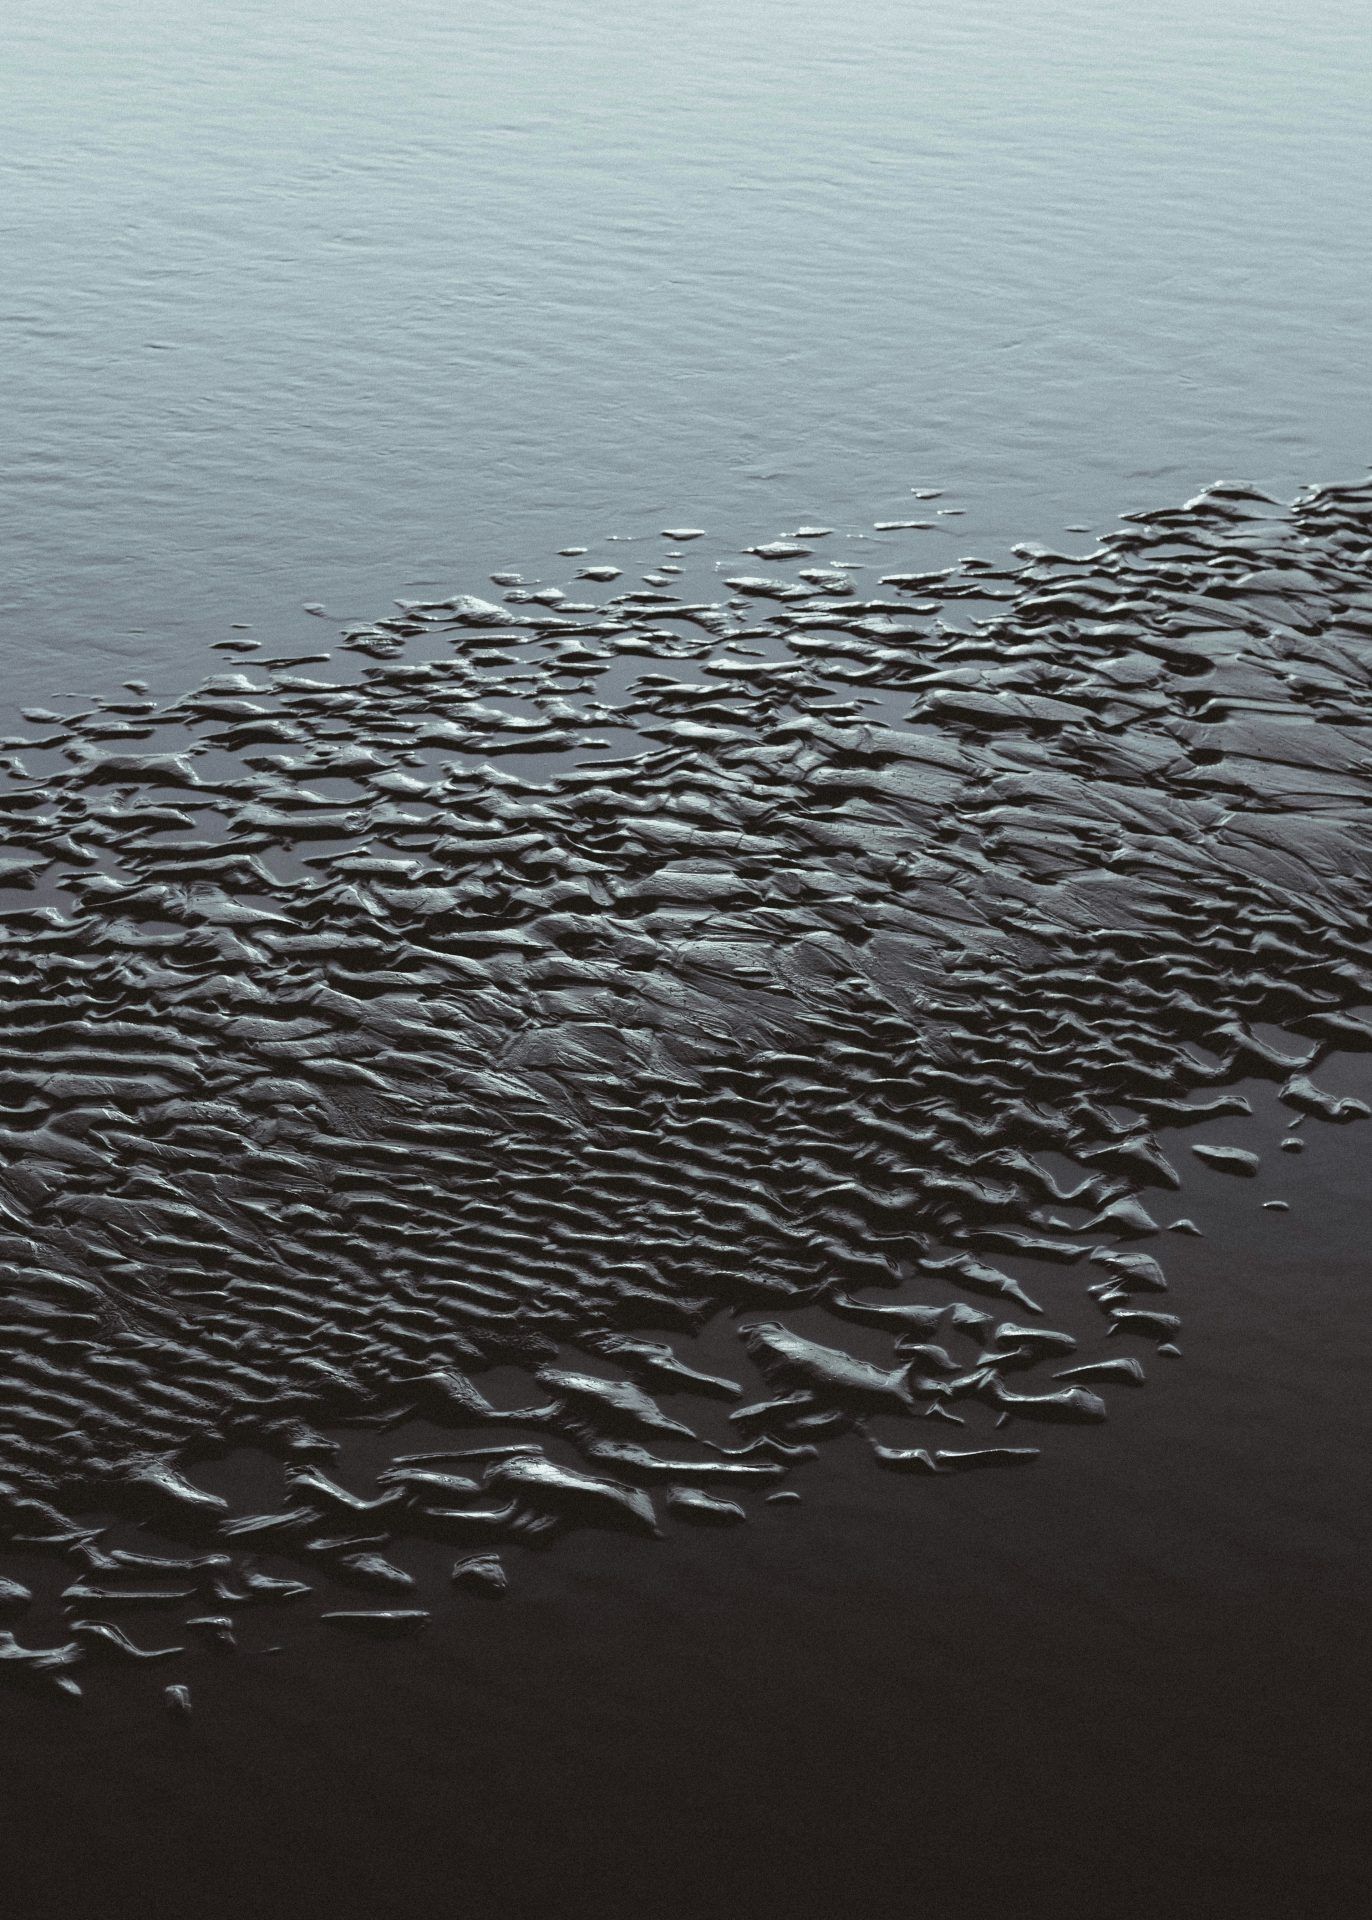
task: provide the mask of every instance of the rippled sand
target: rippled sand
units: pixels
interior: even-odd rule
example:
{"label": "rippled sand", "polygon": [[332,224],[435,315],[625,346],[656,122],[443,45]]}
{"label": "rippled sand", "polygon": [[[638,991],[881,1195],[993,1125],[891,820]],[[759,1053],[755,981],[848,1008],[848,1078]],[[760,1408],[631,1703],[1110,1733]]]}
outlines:
{"label": "rippled sand", "polygon": [[[741,558],[719,603],[684,602],[664,573],[639,588],[592,562],[578,602],[502,579],[500,600],[459,596],[350,633],[327,678],[260,657],[168,704],[130,694],[71,717],[33,709],[27,738],[6,742],[0,889],[0,1243],[9,1277],[0,1443],[0,1523],[17,1547],[61,1555],[60,1633],[26,1629],[27,1590],[0,1584],[6,1670],[75,1692],[87,1661],[232,1640],[239,1608],[289,1603],[366,1634],[403,1633],[519,1580],[511,1550],[584,1525],[658,1538],[680,1524],[730,1525],[804,1483],[805,1462],[832,1435],[860,1433],[877,1469],[923,1474],[1033,1466],[1053,1422],[1093,1422],[1183,1346],[1164,1267],[1182,1155],[1261,1181],[1253,1155],[1205,1140],[1208,1118],[1244,1109],[1235,1081],[1271,1077],[1293,1124],[1366,1115],[1320,1085],[1324,1056],[1367,1047],[1372,488],[1324,488],[1289,506],[1220,486],[1175,510],[1136,515],[1082,558],[1022,548],[1020,560],[861,580],[822,529],[802,529]],[[217,1463],[253,1449],[273,1459],[270,1501],[210,1491]],[[350,1428],[396,1434],[388,1464],[364,1482],[339,1462]],[[406,1559],[419,1538],[453,1543],[451,1598]]]}

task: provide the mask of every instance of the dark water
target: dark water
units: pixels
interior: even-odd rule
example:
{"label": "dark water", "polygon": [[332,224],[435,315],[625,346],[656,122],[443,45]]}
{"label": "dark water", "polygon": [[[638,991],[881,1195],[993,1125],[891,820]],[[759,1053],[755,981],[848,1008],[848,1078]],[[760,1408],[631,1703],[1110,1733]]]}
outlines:
{"label": "dark water", "polygon": [[[171,694],[199,679],[235,620],[281,652],[333,641],[340,620],[465,587],[504,564],[571,585],[554,549],[631,533],[654,564],[662,525],[711,528],[686,580],[717,596],[716,556],[809,519],[839,528],[845,557],[912,570],[1180,497],[1221,470],[1280,488],[1366,465],[1365,34],[1356,8],[1100,11],[1085,7],[738,9],[673,16],[617,9],[229,8],[201,18],[171,4],[128,19],[19,7],[7,165],[6,504],[5,694],[27,702],[140,674]],[[1165,1136],[1202,1238],[1165,1236],[1184,1356],[1149,1362],[1146,1392],[1112,1392],[1105,1427],[1053,1429],[1033,1474],[879,1475],[851,1434],[804,1468],[801,1506],[757,1507],[747,1527],[647,1542],[583,1532],[518,1562],[511,1598],[452,1611],[415,1644],[358,1648],[316,1625],[247,1627],[239,1659],[197,1659],[190,1722],[171,1721],[143,1672],[108,1667],[82,1703],[5,1690],[8,1905],[21,1912],[670,1914],[936,1912],[1357,1914],[1366,1903],[1365,1131],[1308,1124],[1303,1155],[1278,1151],[1289,1118],[1267,1079],[1242,1083],[1255,1113],[1211,1122],[1203,1138],[1263,1151],[1261,1182],[1227,1179]],[[1365,1060],[1324,1062],[1320,1084],[1372,1100]],[[953,506],[966,517],[859,542],[858,529]]]}
{"label": "dark water", "polygon": [[172,1728],[139,1674],[128,1678],[126,1706],[55,1724],[46,1699],[7,1696],[8,1878],[26,1912],[293,1912],[399,1916],[432,1906],[457,1913],[825,1913],[929,1905],[958,1916],[999,1910],[1353,1915],[1363,1909],[1365,1751],[1359,1734],[1365,1663],[1365,1259],[1348,1251],[1346,1194],[1365,1177],[1366,1151],[1330,1134],[1292,1170],[1290,1234],[1208,1192],[1193,1202],[1212,1239],[1187,1266],[1188,1358],[1114,1414],[1106,1432],[1070,1435],[1030,1497],[1013,1475],[917,1485],[835,1467],[802,1507],[730,1535],[681,1535],[667,1554],[585,1534],[521,1569],[518,1605],[470,1607],[459,1630],[366,1657],[327,1645],[197,1676],[194,1720]]}

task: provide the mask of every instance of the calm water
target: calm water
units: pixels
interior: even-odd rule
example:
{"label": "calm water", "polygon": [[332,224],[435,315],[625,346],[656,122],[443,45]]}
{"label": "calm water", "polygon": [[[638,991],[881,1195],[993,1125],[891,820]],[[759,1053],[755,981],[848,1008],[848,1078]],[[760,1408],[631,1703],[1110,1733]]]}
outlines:
{"label": "calm water", "polygon": [[[566,579],[556,548],[691,523],[740,542],[806,519],[852,529],[911,511],[910,488],[940,486],[965,515],[934,536],[938,559],[1172,500],[1222,473],[1286,491],[1368,465],[1372,38],[1360,0],[1104,6],[1080,0],[649,5],[329,0],[143,0],[135,7],[11,0],[5,14],[0,273],[0,698],[16,702],[138,675],[175,688],[239,622],[275,644],[318,641],[307,602],[343,621],[419,588],[470,586],[501,565]],[[728,1538],[676,1537],[669,1552],[587,1537],[521,1568],[519,1597],[413,1652],[324,1647],[206,1672],[189,1728],[171,1728],[140,1676],[75,1713],[3,1694],[7,1828],[0,1900],[14,1913],[607,1914],[1041,1913],[1355,1915],[1366,1897],[1356,1705],[1365,1617],[1366,1150],[1360,1129],[1315,1129],[1280,1220],[1202,1168],[1184,1198],[1208,1238],[1167,1249],[1188,1331],[1185,1360],[1114,1403],[1106,1434],[1065,1435],[1050,1471],[929,1488],[825,1464],[801,1508]],[[1268,1103],[1233,1143],[1271,1144],[1277,1123]]]}
{"label": "calm water", "polygon": [[1042,536],[1178,497],[1222,473],[1278,487],[1363,472],[1370,443],[1363,367],[1372,356],[1371,43],[1362,0],[1101,6],[1093,0],[706,1],[685,10],[598,0],[219,0],[139,0],[138,6],[11,0],[6,9],[0,178],[1,664],[12,697],[140,671],[173,685],[236,620],[276,639],[319,637],[302,604],[373,616],[397,594],[511,565],[549,571],[558,546],[681,523],[756,539],[802,517],[858,527],[908,511],[910,486],[947,486],[968,543]]}

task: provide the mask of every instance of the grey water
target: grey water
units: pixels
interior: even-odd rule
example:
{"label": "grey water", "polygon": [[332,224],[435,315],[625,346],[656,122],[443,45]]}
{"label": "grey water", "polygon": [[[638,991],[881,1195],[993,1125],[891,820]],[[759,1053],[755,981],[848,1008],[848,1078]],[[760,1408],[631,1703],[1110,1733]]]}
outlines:
{"label": "grey water", "polygon": [[[703,526],[719,551],[811,521],[858,533],[911,567],[1104,524],[1227,475],[1278,492],[1367,469],[1372,348],[1372,35],[1360,0],[1104,6],[1093,0],[805,0],[627,6],[620,0],[222,0],[8,1],[0,65],[0,706],[141,679],[189,685],[236,635],[300,650],[410,594],[472,589],[504,567],[567,585],[564,545],[657,556],[663,526]],[[209,1672],[184,1730],[133,1689],[66,1715],[22,1694],[0,1696],[7,1835],[0,1894],[9,1912],[604,1915],[881,1912],[1351,1916],[1367,1899],[1365,1726],[1367,1153],[1358,1127],[1319,1128],[1288,1176],[1289,1217],[1201,1167],[1181,1198],[1206,1234],[1168,1251],[1189,1321],[1184,1355],[1032,1480],[974,1475],[951,1491],[822,1465],[803,1502],[733,1537],[691,1536],[664,1553],[585,1536],[532,1565],[518,1599],[465,1616],[461,1632],[367,1658],[323,1644]],[[1232,1144],[1274,1144],[1277,1118],[1259,1091]],[[875,522],[939,515],[931,529],[876,536]]]}
{"label": "grey water", "polygon": [[689,9],[601,0],[219,0],[9,2],[5,9],[0,146],[0,671],[12,699],[148,673],[172,686],[239,622],[274,643],[318,638],[309,603],[340,619],[375,617],[395,596],[512,566],[552,578],[557,548],[685,524],[759,540],[804,517],[844,528],[911,515],[911,487],[940,487],[962,517],[921,544],[954,554],[1176,500],[1222,474],[1276,489],[1361,473],[1368,458],[1370,42],[1361,0],[1102,6],[1095,0],[704,0]]}

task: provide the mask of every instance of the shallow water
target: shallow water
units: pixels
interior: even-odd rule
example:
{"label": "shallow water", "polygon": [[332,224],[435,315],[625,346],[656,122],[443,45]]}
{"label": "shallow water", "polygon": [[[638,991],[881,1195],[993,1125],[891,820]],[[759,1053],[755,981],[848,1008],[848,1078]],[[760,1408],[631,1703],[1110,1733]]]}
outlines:
{"label": "shallow water", "polygon": [[[1359,1885],[1355,1751],[1342,1740],[1313,1776],[1286,1776],[1346,1710],[1367,1532],[1357,1503],[1367,1068],[1366,825],[1367,488],[1277,506],[1227,489],[1123,527],[1091,555],[882,581],[862,600],[796,554],[704,614],[614,595],[587,614],[462,599],[356,635],[317,671],[215,676],[180,698],[30,715],[6,768],[2,1230],[11,1275],[0,1486],[15,1636],[2,1649],[47,1716],[14,1699],[20,1793],[49,1800],[73,1735],[132,1744],[119,1789],[85,1814],[94,1856],[128,1855],[124,1793],[163,1800],[200,1858],[263,1767],[319,1768],[326,1788],[274,1787],[325,1853],[304,1896],[322,1911],[396,1911],[455,1869],[445,1832],[357,1876],[358,1838],[405,1824],[392,1773],[422,1765],[438,1807],[477,1807],[489,1837],[462,1852],[472,1912],[563,1904],[566,1848],[585,1861],[574,1900],[636,1910],[670,1865],[681,1912],[731,1911],[716,1882],[777,1878],[725,1816],[767,1766],[759,1817],[796,1816],[788,1904],[910,1871],[954,1913],[1025,1880],[1041,1904],[1087,1869],[1116,1905],[1121,1873],[1146,1904],[1261,1899],[1280,1855],[1310,1911],[1345,1909]],[[678,1492],[726,1471],[792,1494],[784,1508],[732,1476],[711,1519],[752,1520],[740,1558],[690,1535]],[[922,1807],[916,1839],[891,1804],[932,1781],[999,1835],[989,1864]],[[453,1550],[499,1548],[506,1606],[449,1587]],[[834,1754],[874,1782],[816,1860]],[[92,1867],[49,1857],[38,1817],[20,1861],[79,1901]],[[644,1374],[622,1330],[670,1336],[695,1376]],[[426,1628],[412,1647],[333,1645],[338,1607],[367,1629]],[[369,1745],[364,1815],[337,1825],[360,1714]],[[641,735],[633,758],[608,757],[578,731],[599,712]],[[704,1713],[757,1731],[700,1768]],[[424,1454],[496,1441],[526,1455],[489,1466]],[[703,1800],[716,1833],[703,1877],[687,1810]],[[1191,1774],[1224,1752],[1226,1787],[1197,1804]],[[1283,1673],[1252,1712],[1252,1668],[1281,1648]],[[655,1390],[607,1407],[585,1372]],[[927,1344],[891,1349],[891,1293]],[[1181,1821],[1183,1845],[1138,1863],[1139,1845]],[[193,1724],[169,1727],[164,1703],[189,1683]],[[1090,1367],[1091,1391],[1057,1388],[1063,1360]],[[1104,1848],[1089,1830],[1128,1789]],[[883,713],[825,696],[875,688]],[[429,1492],[434,1466],[476,1476]]]}
{"label": "shallow water", "polygon": [[[56,1726],[47,1700],[6,1695],[7,1793],[33,1828],[11,1834],[8,1868],[32,1912],[181,1910],[401,1916],[427,1905],[474,1915],[617,1912],[824,1914],[918,1899],[961,1917],[997,1910],[1353,1915],[1362,1908],[1364,1758],[1357,1741],[1367,1542],[1357,1400],[1366,1375],[1365,1264],[1321,1224],[1366,1169],[1350,1133],[1325,1132],[1288,1183],[1302,1238],[1295,1262],[1260,1221],[1193,1202],[1200,1222],[1242,1253],[1248,1344],[1236,1349],[1230,1291],[1189,1285],[1187,1361],[1115,1410],[1104,1433],[1067,1434],[1033,1500],[1012,1474],[918,1483],[834,1465],[804,1503],[730,1535],[682,1532],[668,1553],[587,1533],[521,1567],[519,1605],[470,1605],[459,1629],[414,1648],[316,1645],[197,1676],[194,1720],[171,1728],[140,1673],[110,1672],[123,1705]],[[1199,1244],[1195,1279],[1213,1280],[1213,1239]]]}
{"label": "shallow water", "polygon": [[316,637],[305,603],[347,620],[508,565],[562,580],[556,549],[678,524],[703,526],[726,548],[808,520],[851,527],[910,515],[912,486],[946,487],[959,553],[1177,499],[1223,474],[1279,491],[1364,469],[1372,267],[1367,218],[1369,44],[1360,0],[1199,8],[1183,0],[1104,8],[1090,0],[866,0],[838,10],[820,0],[708,0],[684,12],[598,0],[394,0],[143,1],[138,7],[14,0],[6,10],[6,125],[0,169],[3,580],[0,584],[0,664],[16,699],[153,671],[170,688],[240,621],[277,646]]}
{"label": "shallow water", "polygon": [[[1360,8],[1045,5],[701,8],[688,17],[614,7],[150,5],[128,14],[18,3],[8,27],[12,97],[3,164],[6,577],[0,595],[0,693],[20,705],[141,676],[172,697],[216,668],[331,647],[341,623],[463,589],[508,566],[596,600],[658,569],[666,526],[710,530],[680,547],[686,597],[719,598],[723,575],[796,571],[733,551],[815,523],[817,561],[860,560],[857,588],[1032,536],[1077,552],[1122,509],[1173,503],[1221,472],[1279,491],[1366,467],[1368,52]],[[464,1595],[419,1642],[359,1647],[313,1622],[245,1615],[240,1658],[195,1657],[191,1722],[165,1714],[161,1670],[101,1668],[82,1704],[5,1689],[8,1884],[20,1912],[585,1913],[901,1910],[1352,1915],[1364,1902],[1362,1723],[1366,1158],[1363,1127],[1310,1126],[1303,1156],[1276,1150],[1288,1114],[1266,1080],[1244,1085],[1256,1112],[1212,1122],[1195,1137],[1263,1150],[1263,1180],[1233,1181],[1165,1138],[1203,1238],[1165,1237],[1184,1355],[1149,1362],[1145,1392],[1110,1390],[1107,1426],[1051,1428],[1032,1474],[881,1475],[850,1434],[796,1473],[800,1507],[751,1505],[751,1525],[719,1533],[675,1525],[666,1543],[576,1532],[547,1554],[515,1550],[503,1606]],[[663,647],[618,660],[573,702],[626,700],[637,672],[696,677]],[[245,1503],[280,1491],[263,1456],[203,1465],[194,1478]],[[554,780],[596,749],[500,757],[501,773]],[[384,1465],[400,1441],[352,1432],[345,1461],[357,1476]],[[1320,1084],[1372,1100],[1365,1061],[1321,1063]],[[738,1344],[718,1325],[700,1335],[701,1364],[728,1369]],[[912,698],[838,681],[898,725]],[[56,1621],[48,1557],[17,1561]],[[717,656],[784,658],[771,631]],[[573,576],[608,559],[626,576],[603,590]],[[30,774],[66,771],[62,753],[23,752]],[[243,662],[209,650],[229,637],[265,643]],[[353,680],[367,659],[341,653],[318,673]],[[643,741],[586,719],[617,755]],[[878,1358],[874,1333],[846,1325],[850,1350]]]}

